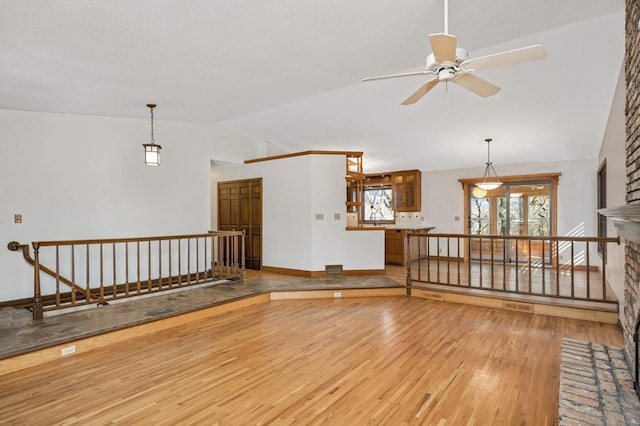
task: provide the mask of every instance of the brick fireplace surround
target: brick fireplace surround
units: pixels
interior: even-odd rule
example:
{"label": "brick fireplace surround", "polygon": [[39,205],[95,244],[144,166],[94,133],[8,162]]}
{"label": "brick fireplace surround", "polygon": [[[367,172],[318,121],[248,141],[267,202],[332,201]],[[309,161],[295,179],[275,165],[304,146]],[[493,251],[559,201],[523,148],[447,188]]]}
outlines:
{"label": "brick fireplace surround", "polygon": [[624,353],[633,374],[637,375],[635,332],[640,310],[640,172],[640,2],[636,0],[626,0],[625,33],[625,64],[626,98],[625,114],[626,118],[626,205],[616,208],[606,209],[601,212],[613,220],[619,234],[625,241],[625,276],[623,310],[620,321],[624,337]]}

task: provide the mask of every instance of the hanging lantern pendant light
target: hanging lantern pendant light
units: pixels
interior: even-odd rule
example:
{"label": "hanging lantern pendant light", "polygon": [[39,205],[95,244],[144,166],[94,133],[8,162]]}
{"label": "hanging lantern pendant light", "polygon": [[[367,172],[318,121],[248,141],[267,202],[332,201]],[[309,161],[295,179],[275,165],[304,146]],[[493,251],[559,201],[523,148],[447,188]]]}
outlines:
{"label": "hanging lantern pendant light", "polygon": [[156,104],[147,104],[146,106],[150,109],[151,119],[151,142],[143,145],[145,152],[145,164],[152,166],[159,166],[160,162],[160,151],[162,147],[159,145],[155,144],[154,135],[154,131],[153,110],[156,106]]}
{"label": "hanging lantern pendant light", "polygon": [[490,143],[493,139],[488,138],[484,140],[487,142],[487,148],[488,152],[486,165],[482,181],[476,184],[476,186],[484,190],[492,190],[497,188],[503,184],[499,179],[490,159]]}

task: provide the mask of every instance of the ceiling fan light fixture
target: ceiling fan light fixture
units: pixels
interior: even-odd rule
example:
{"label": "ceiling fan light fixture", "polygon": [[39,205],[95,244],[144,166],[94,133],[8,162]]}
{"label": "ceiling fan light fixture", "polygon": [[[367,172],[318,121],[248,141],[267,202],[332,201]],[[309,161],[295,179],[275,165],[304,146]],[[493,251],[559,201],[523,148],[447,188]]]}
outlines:
{"label": "ceiling fan light fixture", "polygon": [[475,184],[477,188],[478,187],[484,190],[488,191],[493,190],[501,186],[503,184],[499,179],[490,159],[490,143],[493,139],[488,138],[483,141],[487,142],[487,160],[485,170],[483,176],[482,181]]}
{"label": "ceiling fan light fixture", "polygon": [[146,106],[150,109],[151,119],[151,138],[150,143],[142,144],[144,148],[145,154],[145,164],[152,166],[160,166],[160,151],[162,147],[159,145],[155,144],[154,137],[153,109],[156,107],[156,104],[147,104]]}

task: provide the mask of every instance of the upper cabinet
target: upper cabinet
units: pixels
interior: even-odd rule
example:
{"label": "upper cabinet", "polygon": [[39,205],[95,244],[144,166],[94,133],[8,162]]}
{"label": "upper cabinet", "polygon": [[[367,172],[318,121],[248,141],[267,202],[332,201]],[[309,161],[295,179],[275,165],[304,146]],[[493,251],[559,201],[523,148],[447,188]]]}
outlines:
{"label": "upper cabinet", "polygon": [[393,196],[393,202],[394,210],[399,212],[406,211],[421,211],[421,172],[418,170],[408,170],[406,171],[392,172],[391,176]]}

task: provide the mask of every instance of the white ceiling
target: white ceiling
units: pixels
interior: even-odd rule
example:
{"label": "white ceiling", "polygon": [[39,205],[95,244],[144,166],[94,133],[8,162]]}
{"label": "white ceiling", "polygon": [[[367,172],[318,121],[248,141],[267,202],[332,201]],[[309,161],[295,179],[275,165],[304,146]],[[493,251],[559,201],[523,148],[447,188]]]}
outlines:
{"label": "white ceiling", "polygon": [[[503,88],[495,97],[482,99],[454,85],[439,85],[413,107],[399,104],[427,79],[418,77],[360,83],[362,77],[421,69],[429,51],[428,34],[443,31],[443,0],[183,0],[39,0],[2,0],[0,15],[0,109],[10,109],[144,118],[148,117],[147,103],[158,103],[155,119],[217,123],[257,141],[267,141],[291,152],[311,149],[364,151],[367,172],[416,168],[424,171],[482,166],[486,155],[485,137],[493,137],[492,155],[495,165],[596,158],[624,55],[624,0],[449,0],[449,30],[473,58],[542,42],[550,53],[541,61],[475,73]],[[156,133],[157,142],[171,144]]]}

